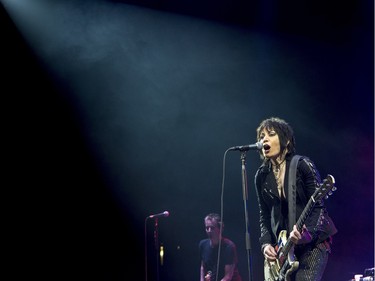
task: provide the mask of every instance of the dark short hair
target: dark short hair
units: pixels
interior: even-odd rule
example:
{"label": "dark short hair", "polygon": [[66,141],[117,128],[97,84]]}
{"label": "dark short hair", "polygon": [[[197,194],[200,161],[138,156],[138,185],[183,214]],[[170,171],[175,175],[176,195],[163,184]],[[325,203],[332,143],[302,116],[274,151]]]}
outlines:
{"label": "dark short hair", "polygon": [[[257,141],[260,141],[260,134],[264,129],[268,131],[274,130],[278,136],[280,141],[280,145],[281,153],[287,148],[288,149],[287,156],[295,154],[295,142],[294,133],[292,127],[284,120],[280,118],[276,117],[272,117],[262,121],[258,127],[256,131],[257,135]],[[265,159],[260,149],[259,153],[260,153],[261,159]]]}

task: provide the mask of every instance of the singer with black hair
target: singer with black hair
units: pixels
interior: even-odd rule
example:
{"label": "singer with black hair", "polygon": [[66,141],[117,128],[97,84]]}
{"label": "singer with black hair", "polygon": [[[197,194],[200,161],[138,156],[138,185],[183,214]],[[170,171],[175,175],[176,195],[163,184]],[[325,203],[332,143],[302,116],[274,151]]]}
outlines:
{"label": "singer with black hair", "polygon": [[[264,256],[264,274],[267,281],[281,280],[302,281],[321,281],[328,261],[328,257],[331,252],[332,237],[337,230],[326,209],[323,198],[317,196],[334,186],[334,178],[330,175],[322,182],[318,171],[315,165],[308,157],[296,155],[295,140],[293,129],[285,120],[276,117],[272,117],[262,121],[256,130],[257,141],[262,142],[264,146],[259,151],[262,162],[255,175],[255,188],[259,207],[260,231],[260,242],[261,250]],[[320,200],[314,201],[315,196]],[[279,265],[285,266],[279,269]]]}
{"label": "singer with black hair", "polygon": [[[204,217],[205,230],[208,238],[204,239],[199,242],[199,249],[201,262],[200,271],[200,281],[213,281],[217,280],[224,281],[240,281],[242,280],[238,270],[238,262],[237,251],[235,243],[229,239],[222,236],[224,225],[219,214],[211,213]],[[220,251],[220,257],[218,260],[219,254]]]}

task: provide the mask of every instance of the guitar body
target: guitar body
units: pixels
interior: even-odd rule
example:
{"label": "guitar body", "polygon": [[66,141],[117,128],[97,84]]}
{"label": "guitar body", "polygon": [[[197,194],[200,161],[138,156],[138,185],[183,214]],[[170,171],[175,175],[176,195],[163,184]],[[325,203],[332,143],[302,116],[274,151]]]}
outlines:
{"label": "guitar body", "polygon": [[[290,238],[287,239],[287,230],[282,230],[279,235],[277,244],[275,248],[277,252],[277,256],[276,261],[272,262],[265,260],[264,265],[264,273],[265,281],[290,281],[290,277],[292,273],[298,269],[299,263],[296,259],[294,253],[294,245]],[[333,175],[328,175],[323,181],[323,183],[316,189],[314,193],[310,198],[298,220],[296,224],[298,231],[302,232],[302,227],[304,223],[310,214],[317,201],[326,198],[330,195],[337,189],[334,185],[335,181]]]}
{"label": "guitar body", "polygon": [[290,281],[290,276],[293,272],[297,270],[299,266],[299,262],[296,259],[294,255],[294,249],[290,249],[288,253],[287,260],[282,254],[282,250],[285,245],[287,241],[287,232],[288,231],[284,230],[280,232],[278,239],[278,243],[276,247],[278,253],[278,257],[275,261],[271,262],[266,260],[264,262],[264,273],[265,281]]}

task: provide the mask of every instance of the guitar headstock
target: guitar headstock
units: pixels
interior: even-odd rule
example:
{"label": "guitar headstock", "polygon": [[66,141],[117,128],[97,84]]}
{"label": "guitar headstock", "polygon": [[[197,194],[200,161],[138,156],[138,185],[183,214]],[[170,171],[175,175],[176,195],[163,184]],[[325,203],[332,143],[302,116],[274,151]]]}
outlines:
{"label": "guitar headstock", "polygon": [[330,195],[332,195],[335,190],[337,190],[336,186],[333,184],[335,184],[335,180],[333,176],[328,174],[326,178],[325,178],[320,186],[315,192],[313,196],[314,200],[317,201],[322,199],[323,198],[327,199]]}

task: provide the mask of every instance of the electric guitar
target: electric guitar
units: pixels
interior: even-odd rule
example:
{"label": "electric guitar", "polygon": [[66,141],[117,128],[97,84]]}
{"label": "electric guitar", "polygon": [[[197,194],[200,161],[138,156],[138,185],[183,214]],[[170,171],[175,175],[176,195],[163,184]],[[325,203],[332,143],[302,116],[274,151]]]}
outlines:
{"label": "electric guitar", "polygon": [[[294,244],[289,237],[287,238],[287,230],[282,230],[279,235],[276,247],[277,255],[276,261],[269,262],[265,258],[264,265],[264,273],[265,281],[290,281],[290,275],[299,268],[299,263],[296,259],[294,255]],[[304,224],[311,212],[316,203],[324,198],[328,198],[337,188],[334,186],[335,180],[332,175],[327,175],[327,176],[319,187],[310,198],[306,206],[300,216],[296,224],[298,231],[301,232]]]}

